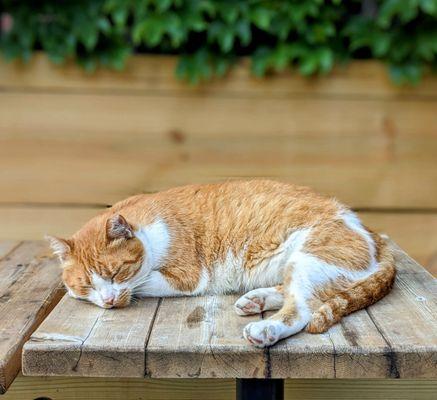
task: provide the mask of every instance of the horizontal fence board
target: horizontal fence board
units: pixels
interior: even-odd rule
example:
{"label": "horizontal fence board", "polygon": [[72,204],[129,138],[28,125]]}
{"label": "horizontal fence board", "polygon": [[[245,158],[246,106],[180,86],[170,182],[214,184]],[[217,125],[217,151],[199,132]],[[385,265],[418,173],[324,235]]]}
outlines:
{"label": "horizontal fence board", "polygon": [[59,66],[50,63],[44,55],[40,53],[35,55],[27,65],[19,62],[8,63],[0,62],[0,88],[12,90],[55,90],[59,91],[76,90],[93,91],[166,92],[205,96],[261,96],[323,95],[330,96],[342,95],[351,96],[378,96],[386,98],[420,96],[435,98],[437,91],[437,80],[426,76],[421,85],[414,87],[398,87],[389,80],[386,66],[381,63],[373,61],[355,61],[343,67],[339,66],[328,76],[308,79],[289,71],[278,73],[262,79],[253,77],[250,72],[250,61],[243,58],[224,79],[219,79],[194,87],[175,79],[174,74],[177,58],[172,56],[134,56],[128,62],[123,72],[116,72],[103,68],[92,74],[87,73],[72,62]]}
{"label": "horizontal fence board", "polygon": [[[333,122],[332,130],[322,124],[312,132],[298,133],[299,127],[305,131],[312,122],[290,123],[290,133],[268,125],[273,116],[263,115],[267,122],[250,116],[264,113],[261,109],[254,112],[245,111],[245,117],[236,116],[246,127],[241,130],[232,118],[218,117],[213,109],[208,111],[210,122],[184,117],[172,123],[173,114],[156,118],[161,109],[157,107],[150,113],[138,109],[129,116],[123,116],[122,112],[110,123],[106,117],[107,113],[118,114],[115,107],[106,111],[104,106],[94,115],[85,115],[85,110],[78,110],[73,106],[64,108],[69,118],[47,116],[49,108],[43,107],[34,115],[38,122],[28,115],[35,106],[30,104],[22,110],[23,116],[17,120],[17,110],[8,114],[8,107],[0,107],[0,184],[3,189],[0,202],[111,203],[132,194],[163,189],[172,186],[195,182],[208,182],[234,178],[266,177],[280,179],[311,186],[317,190],[335,196],[355,207],[437,207],[437,170],[436,166],[437,140],[434,125],[429,119],[434,117],[434,110],[427,109],[429,116],[422,121],[429,133],[421,135],[418,126],[402,133],[385,133],[371,127],[363,120],[354,128],[342,133],[338,122]],[[257,129],[264,123],[264,130],[250,133],[250,125]],[[307,113],[307,119],[319,119],[321,112],[314,111],[319,118],[313,118]],[[139,121],[147,114],[152,121]],[[50,97],[53,107],[57,100]],[[88,106],[91,110],[95,106],[89,102]],[[188,109],[184,115],[191,115]]]}
{"label": "horizontal fence board", "polygon": [[405,100],[384,101],[377,99],[360,100],[346,99],[327,99],[316,97],[307,99],[285,98],[241,98],[236,96],[232,98],[146,95],[114,95],[54,93],[2,93],[0,97],[0,131],[3,137],[33,137],[58,139],[67,136],[80,140],[84,137],[98,139],[116,138],[120,141],[136,140],[143,144],[169,136],[176,130],[192,138],[219,138],[223,141],[238,137],[253,138],[272,135],[285,137],[294,136],[306,137],[327,135],[338,139],[348,136],[367,136],[393,139],[398,136],[435,136],[435,109],[437,101]]}
{"label": "horizontal fence board", "polygon": [[437,141],[435,112],[437,79],[430,78],[416,89],[400,89],[388,83],[383,65],[370,62],[352,63],[347,69],[339,69],[328,79],[308,80],[285,73],[262,81],[249,77],[247,61],[241,63],[227,79],[204,87],[194,88],[172,79],[175,57],[135,57],[123,74],[104,70],[90,76],[70,63],[61,68],[50,65],[42,54],[38,54],[28,66],[0,63],[0,174],[0,184],[4,188],[0,202],[49,202],[112,203],[131,194],[194,182],[207,182],[233,178],[264,177],[277,178],[311,186],[320,191],[336,196],[355,207],[437,207],[436,168]]}
{"label": "horizontal fence board", "polygon": [[[66,378],[52,377],[48,378],[19,376],[15,381],[8,392],[1,398],[5,400],[33,400],[37,398],[49,398],[55,400],[117,400],[121,399],[130,400],[202,400],[206,399],[215,400],[227,400],[235,398],[235,381],[230,379],[134,379]],[[352,380],[339,379],[335,380],[298,379],[285,381],[285,400],[435,400],[435,394],[437,390],[437,381],[413,380],[372,380],[368,379]]]}
{"label": "horizontal fence board", "polygon": [[[27,146],[20,156],[19,151],[11,145],[0,149],[0,184],[3,189],[0,204],[17,203],[111,204],[133,194],[156,191],[183,184],[215,182],[231,179],[271,178],[310,186],[322,193],[334,196],[354,207],[437,208],[437,170],[434,166],[434,161],[426,155],[391,161],[375,160],[376,154],[370,152],[355,160],[344,154],[325,154],[321,156],[315,151],[301,157],[298,145],[290,151],[289,158],[284,154],[287,150],[278,148],[266,157],[261,154],[238,153],[237,147],[225,154],[215,153],[210,149],[187,152],[180,150],[176,153],[162,151],[161,156],[158,149],[130,149],[118,152],[114,150],[100,151],[97,146],[83,144],[91,153],[83,152],[68,144],[58,153],[50,151],[62,146],[46,143],[36,144]],[[366,147],[357,140],[356,145]],[[23,161],[26,152],[29,156]],[[96,150],[94,159],[92,149]]]}

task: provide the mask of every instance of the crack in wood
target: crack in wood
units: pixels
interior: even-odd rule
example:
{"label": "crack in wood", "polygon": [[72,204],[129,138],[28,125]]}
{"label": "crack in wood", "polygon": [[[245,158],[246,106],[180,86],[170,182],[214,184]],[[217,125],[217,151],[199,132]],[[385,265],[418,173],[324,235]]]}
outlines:
{"label": "crack in wood", "polygon": [[387,345],[387,351],[384,351],[384,356],[388,362],[388,377],[397,379],[401,377],[397,366],[397,356],[390,343],[377,323],[367,308],[366,311],[377,330]]}
{"label": "crack in wood", "polygon": [[329,331],[327,333],[328,338],[332,345],[332,349],[333,351],[332,355],[333,361],[333,374],[334,374],[333,378],[336,378],[337,376],[336,364],[337,360],[337,353],[335,344],[333,340]]}
{"label": "crack in wood", "polygon": [[90,336],[94,328],[99,320],[100,316],[98,316],[94,322],[87,335],[83,340],[80,346],[80,350],[78,359],[76,363],[72,368],[72,371],[77,372],[78,367],[83,353],[83,348],[86,341]]}
{"label": "crack in wood", "polygon": [[150,324],[149,329],[147,333],[145,344],[144,362],[144,366],[145,370],[144,373],[144,377],[151,377],[151,373],[148,369],[147,364],[147,350],[151,335],[158,313],[159,310],[163,300],[163,298],[159,298],[156,306],[155,311]]}

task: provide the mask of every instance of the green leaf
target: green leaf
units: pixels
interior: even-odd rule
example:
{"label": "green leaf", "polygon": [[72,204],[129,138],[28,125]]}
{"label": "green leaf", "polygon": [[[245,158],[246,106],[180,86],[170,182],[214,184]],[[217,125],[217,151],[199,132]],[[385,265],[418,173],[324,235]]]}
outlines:
{"label": "green leaf", "polygon": [[433,16],[437,16],[437,0],[421,0],[420,2],[420,6],[423,12]]}
{"label": "green leaf", "polygon": [[318,51],[319,61],[320,70],[323,74],[328,72],[332,69],[334,62],[334,55],[331,49],[327,48],[323,48]]}
{"label": "green leaf", "polygon": [[267,30],[270,26],[271,21],[273,16],[271,10],[262,7],[258,7],[253,10],[252,9],[251,18],[254,24],[259,28],[263,30]]}
{"label": "green leaf", "polygon": [[6,0],[1,5],[3,31],[0,37],[0,50],[4,58],[29,59],[36,49],[44,51],[53,62],[60,63],[73,57],[86,69],[91,71],[98,67],[122,69],[127,58],[133,51],[169,54],[181,57],[175,74],[190,82],[198,83],[226,73],[238,57],[247,56],[252,60],[251,67],[253,74],[260,76],[294,66],[304,75],[330,72],[336,62],[358,58],[378,59],[390,65],[390,73],[395,81],[417,83],[424,70],[437,69],[437,0],[373,0],[367,3],[376,7],[370,9],[358,1],[325,0],[281,1],[257,0],[119,0],[37,1],[33,2]]}
{"label": "green leaf", "polygon": [[226,53],[230,51],[233,45],[234,41],[234,36],[232,31],[228,29],[226,29],[221,32],[218,38],[219,43],[222,51]]}
{"label": "green leaf", "polygon": [[318,66],[318,61],[317,57],[313,54],[307,54],[301,61],[300,65],[299,66],[299,71],[302,75],[307,76],[314,74],[317,70]]}
{"label": "green leaf", "polygon": [[245,46],[249,45],[250,42],[252,38],[252,33],[250,29],[250,25],[248,21],[240,20],[235,26],[235,31],[240,40],[242,45]]}
{"label": "green leaf", "polygon": [[113,11],[112,16],[116,25],[119,26],[124,26],[126,22],[128,14],[127,8],[122,6],[119,6]]}

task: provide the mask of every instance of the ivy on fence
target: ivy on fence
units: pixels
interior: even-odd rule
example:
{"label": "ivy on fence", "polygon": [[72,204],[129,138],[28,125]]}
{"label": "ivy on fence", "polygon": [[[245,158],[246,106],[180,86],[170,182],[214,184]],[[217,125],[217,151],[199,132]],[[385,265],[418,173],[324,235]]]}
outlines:
{"label": "ivy on fence", "polygon": [[0,49],[5,58],[29,60],[34,50],[43,50],[53,62],[60,63],[74,57],[86,70],[91,71],[100,66],[122,69],[126,60],[133,52],[166,54],[176,54],[180,57],[176,72],[177,76],[193,83],[224,75],[241,55],[250,57],[253,74],[259,76],[293,67],[303,75],[327,74],[335,64],[354,59],[380,59],[389,66],[390,75],[396,83],[417,83],[425,70],[437,67],[437,0],[300,0],[124,0],[57,0],[17,1],[5,0],[0,7],[1,19]]}

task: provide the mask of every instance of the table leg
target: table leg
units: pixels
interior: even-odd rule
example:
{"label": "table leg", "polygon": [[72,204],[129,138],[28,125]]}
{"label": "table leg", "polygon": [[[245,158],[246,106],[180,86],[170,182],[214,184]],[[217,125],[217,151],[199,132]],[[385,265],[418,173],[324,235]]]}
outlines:
{"label": "table leg", "polygon": [[237,379],[236,382],[237,395],[236,396],[237,400],[284,400],[284,379]]}

